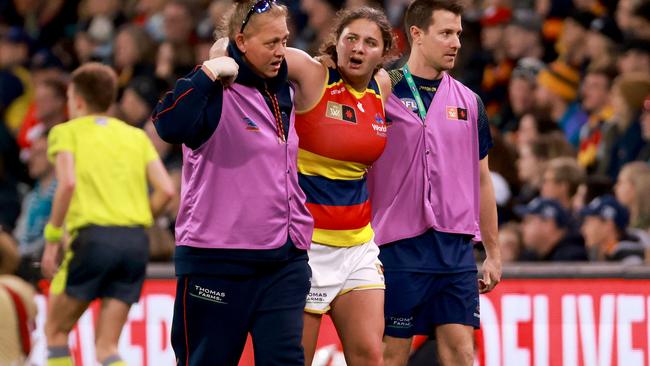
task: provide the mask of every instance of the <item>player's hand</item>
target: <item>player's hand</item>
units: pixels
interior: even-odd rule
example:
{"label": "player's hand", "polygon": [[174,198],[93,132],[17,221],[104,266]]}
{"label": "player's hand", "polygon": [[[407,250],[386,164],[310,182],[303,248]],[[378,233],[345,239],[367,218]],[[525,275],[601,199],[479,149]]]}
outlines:
{"label": "player's hand", "polygon": [[333,69],[337,68],[337,66],[331,56],[327,55],[320,55],[313,58],[315,59],[322,64],[328,68],[332,68]]}
{"label": "player's hand", "polygon": [[59,263],[59,256],[62,245],[61,243],[56,243],[46,242],[43,254],[41,260],[41,272],[45,278],[52,278],[58,269]]}
{"label": "player's hand", "polygon": [[212,59],[224,56],[229,56],[227,50],[229,39],[226,37],[222,37],[214,42],[209,51],[209,58]]}
{"label": "player's hand", "polygon": [[483,278],[478,280],[478,284],[480,293],[485,293],[489,292],[500,282],[502,273],[502,267],[500,258],[487,257],[483,263],[482,269],[483,273]]}
{"label": "player's hand", "polygon": [[202,70],[209,76],[212,81],[221,80],[224,85],[225,86],[229,85],[237,76],[239,67],[235,60],[231,58],[226,56],[222,56],[205,61],[202,66]]}

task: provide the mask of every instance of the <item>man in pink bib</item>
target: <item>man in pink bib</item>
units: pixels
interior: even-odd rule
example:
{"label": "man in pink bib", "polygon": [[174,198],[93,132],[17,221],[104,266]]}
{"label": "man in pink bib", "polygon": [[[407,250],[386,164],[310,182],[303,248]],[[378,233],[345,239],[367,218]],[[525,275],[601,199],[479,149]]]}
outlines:
{"label": "man in pink bib", "polygon": [[[417,334],[435,336],[441,365],[472,365],[474,357],[473,329],[480,326],[479,292],[489,292],[501,279],[501,261],[497,241],[497,218],[495,198],[488,167],[487,153],[492,144],[485,108],[478,95],[446,73],[453,67],[460,45],[462,4],[456,0],[416,0],[409,6],[405,15],[405,25],[412,50],[406,66],[389,72],[393,86],[393,94],[387,102],[388,137],[384,153],[369,171],[369,186],[376,243],[381,246],[380,259],[384,265],[386,284],[385,307],[385,362],[387,366],[407,364],[412,337]],[[477,281],[477,271],[473,253],[473,242],[482,241],[488,257],[483,264],[483,277]]]}

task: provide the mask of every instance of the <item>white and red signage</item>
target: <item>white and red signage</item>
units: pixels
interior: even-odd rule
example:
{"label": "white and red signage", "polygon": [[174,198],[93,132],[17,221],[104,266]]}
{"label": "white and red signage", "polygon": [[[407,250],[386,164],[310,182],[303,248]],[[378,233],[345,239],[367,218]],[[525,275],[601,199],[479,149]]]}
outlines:
{"label": "white and red signage", "polygon": [[[477,356],[475,364],[479,366],[606,366],[610,365],[631,366],[650,366],[650,280],[596,279],[509,279],[502,282],[492,293],[481,297],[481,330],[477,332]],[[130,366],[176,365],[170,339],[175,289],[175,280],[147,280],[140,302],[133,306],[119,344],[120,354]],[[98,308],[94,303],[90,310],[83,315],[70,337],[70,345],[77,365],[96,365],[94,349],[94,323]],[[314,365],[323,366],[336,366],[345,365],[336,333],[329,319],[324,320]],[[46,352],[43,331],[45,311],[45,298],[38,297],[39,313],[34,334],[35,346],[31,358],[35,365],[44,365]],[[252,347],[249,341],[239,366],[254,366]]]}

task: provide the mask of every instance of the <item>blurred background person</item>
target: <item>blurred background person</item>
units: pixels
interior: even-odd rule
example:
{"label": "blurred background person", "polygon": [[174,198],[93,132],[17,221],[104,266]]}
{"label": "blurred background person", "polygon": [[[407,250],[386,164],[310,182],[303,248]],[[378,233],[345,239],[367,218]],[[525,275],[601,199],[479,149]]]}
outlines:
{"label": "blurred background person", "polygon": [[627,39],[623,46],[623,51],[618,60],[617,65],[620,73],[623,74],[633,73],[650,74],[650,39]]}
{"label": "blurred background person", "polygon": [[526,57],[537,59],[542,59],[544,56],[544,48],[542,42],[542,20],[534,11],[526,9],[519,9],[513,12],[513,16],[510,22],[505,29],[505,35],[504,39],[505,43],[506,54],[509,59],[516,61]]}
{"label": "blurred background person", "polygon": [[518,261],[523,250],[523,245],[521,229],[520,225],[514,222],[509,222],[499,227],[499,242],[501,249],[501,258],[503,263],[512,263]]}
{"label": "blurred background person", "polygon": [[551,159],[563,156],[574,156],[573,150],[563,136],[562,132],[552,132],[538,137],[526,144],[521,144],[518,149],[519,157],[516,162],[516,167],[519,179],[522,185],[515,200],[519,203],[527,203],[539,195],[547,162]]}
{"label": "blurred background person", "polygon": [[642,230],[650,230],[650,166],[646,162],[636,161],[624,165],[618,177],[615,187],[615,192],[617,200],[629,210],[630,216],[630,226]]}
{"label": "blurred background person", "polygon": [[580,108],[579,103],[576,102],[580,80],[580,72],[562,61],[555,61],[550,64],[538,74],[538,87],[535,94],[536,100],[536,106],[541,109],[546,109],[550,112],[550,116],[553,121],[557,123],[564,132],[568,141],[574,146],[578,146],[580,128],[587,120],[587,116]]}
{"label": "blurred background person", "polygon": [[21,259],[18,274],[23,278],[34,284],[42,277],[40,273],[40,261],[44,247],[43,231],[50,217],[55,190],[57,185],[54,168],[47,156],[47,131],[42,127],[40,132],[36,132],[29,149],[27,162],[30,176],[35,182],[33,187],[24,198],[20,216],[18,220],[14,235],[17,240]]}
{"label": "blurred background person", "polygon": [[560,59],[575,68],[582,69],[585,65],[588,56],[586,39],[590,25],[594,18],[593,12],[583,11],[573,10],[563,22],[563,26],[556,45],[556,49]]}
{"label": "blurred background person", "polygon": [[612,118],[609,120],[603,136],[603,147],[602,158],[599,162],[597,172],[609,175],[612,179],[616,179],[620,169],[626,163],[635,159],[643,147],[644,143],[639,119],[645,98],[650,94],[650,75],[631,73],[619,76],[614,82],[610,96],[613,112]]}
{"label": "blurred background person", "polygon": [[522,227],[523,244],[525,250],[519,259],[523,261],[584,261],[588,260],[583,238],[578,234],[571,232],[569,227],[570,219],[569,214],[557,201],[543,198],[537,198],[525,206],[516,207],[515,212],[523,218]]}
{"label": "blurred background person", "polygon": [[500,109],[507,96],[507,88],[509,81],[515,62],[508,57],[507,51],[505,45],[505,30],[512,17],[512,10],[506,7],[496,6],[489,6],[485,8],[480,21],[481,27],[481,41],[483,64],[483,74],[479,94],[485,105],[490,121],[495,116]]}
{"label": "blurred background person", "polygon": [[515,135],[509,142],[518,148],[520,148],[524,145],[529,144],[541,136],[546,135],[551,132],[560,132],[559,127],[550,117],[548,111],[536,109],[523,115],[520,120]]}
{"label": "blurred background person", "polygon": [[581,166],[585,168],[588,172],[592,172],[596,170],[599,156],[602,152],[601,143],[606,122],[612,118],[613,112],[609,99],[611,86],[616,75],[615,70],[611,67],[598,67],[594,66],[588,68],[581,85],[581,107],[588,115],[587,121],[581,128],[579,134],[579,142],[577,159]]}
{"label": "blurred background person", "polygon": [[333,19],[335,18],[336,12],[344,6],[346,0],[300,0],[300,10],[307,16],[307,27],[305,27],[300,35],[303,42],[295,46],[303,49],[309,54],[313,56],[317,55],[320,45],[325,42],[330,33]]}
{"label": "blurred background person", "polygon": [[613,196],[608,195],[596,198],[580,212],[584,221],[580,229],[585,239],[585,243],[588,249],[591,261],[611,261],[620,262],[627,265],[640,265],[644,263],[644,256],[645,248],[638,238],[628,235],[626,231],[629,221],[629,213],[626,208],[617,201]]}
{"label": "blurred background person", "polygon": [[584,169],[577,163],[576,158],[568,157],[559,157],[548,161],[543,177],[540,195],[541,197],[554,200],[561,204],[568,212],[572,212],[572,201],[580,184],[584,183],[585,175]]}
{"label": "blurred background person", "polygon": [[532,112],[535,106],[535,91],[537,87],[537,75],[544,67],[543,62],[535,58],[521,58],[513,71],[508,86],[508,100],[503,106],[498,118],[491,120],[491,124],[496,125],[501,133],[505,135],[511,142],[513,137],[509,135],[518,129],[521,120],[524,115]]}
{"label": "blurred background person", "polygon": [[153,59],[155,47],[153,41],[146,31],[142,27],[132,24],[127,24],[118,29],[114,42],[113,66],[118,75],[118,85],[120,94],[134,78],[141,77],[153,79],[155,70]]}
{"label": "blurred background person", "polygon": [[188,0],[170,0],[165,5],[163,12],[163,23],[164,41],[159,45],[156,57],[156,67],[155,72],[156,76],[167,81],[171,84],[178,78],[190,72],[195,65],[194,48],[198,41],[195,29],[196,23],[196,4]]}
{"label": "blurred background person", "polygon": [[616,23],[611,17],[605,16],[595,19],[591,22],[586,42],[589,65],[593,65],[596,67],[606,67],[614,65],[617,55],[617,47],[623,40],[623,35]]}

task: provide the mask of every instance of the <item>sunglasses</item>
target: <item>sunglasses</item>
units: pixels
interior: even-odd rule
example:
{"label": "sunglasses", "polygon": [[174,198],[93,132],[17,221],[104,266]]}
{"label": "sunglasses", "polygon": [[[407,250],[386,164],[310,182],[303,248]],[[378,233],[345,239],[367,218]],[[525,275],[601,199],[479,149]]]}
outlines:
{"label": "sunglasses", "polygon": [[251,7],[243,21],[241,26],[240,33],[243,33],[245,27],[250,20],[251,16],[256,13],[257,14],[261,14],[266,12],[270,10],[272,6],[276,3],[276,0],[259,0]]}

